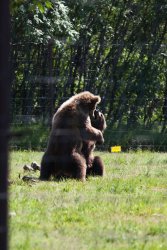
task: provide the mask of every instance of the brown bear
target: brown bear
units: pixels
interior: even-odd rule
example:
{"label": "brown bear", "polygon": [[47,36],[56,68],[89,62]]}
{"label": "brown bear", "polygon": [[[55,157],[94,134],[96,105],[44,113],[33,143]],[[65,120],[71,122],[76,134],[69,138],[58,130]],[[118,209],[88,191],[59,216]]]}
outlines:
{"label": "brown bear", "polygon": [[[90,141],[83,141],[82,152],[86,160],[87,167],[86,176],[93,175],[103,176],[105,172],[105,168],[103,163],[100,157],[99,156],[95,156],[94,158],[93,152],[96,142]],[[103,133],[106,128],[106,123],[104,115],[99,111],[97,110],[94,111],[94,116],[91,116],[91,124],[94,128],[99,129]]]}
{"label": "brown bear", "polygon": [[56,177],[65,175],[66,176],[78,179],[84,181],[86,177],[86,168],[87,170],[86,160],[81,151],[83,146],[83,141],[92,141],[100,143],[104,142],[103,136],[101,131],[93,127],[92,127],[90,118],[93,114],[96,108],[96,105],[101,101],[100,97],[93,94],[87,91],[86,91],[72,97],[68,100],[62,104],[53,117],[52,123],[52,127],[47,148],[44,154],[41,162],[40,179],[43,180],[48,180],[52,176]]}

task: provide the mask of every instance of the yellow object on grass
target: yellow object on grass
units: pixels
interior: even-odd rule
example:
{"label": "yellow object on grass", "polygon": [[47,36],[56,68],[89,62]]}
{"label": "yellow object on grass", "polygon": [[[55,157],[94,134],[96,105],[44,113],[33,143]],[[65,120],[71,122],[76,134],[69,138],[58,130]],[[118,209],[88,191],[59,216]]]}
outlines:
{"label": "yellow object on grass", "polygon": [[121,146],[113,146],[112,148],[111,146],[111,151],[112,153],[116,153],[121,152]]}

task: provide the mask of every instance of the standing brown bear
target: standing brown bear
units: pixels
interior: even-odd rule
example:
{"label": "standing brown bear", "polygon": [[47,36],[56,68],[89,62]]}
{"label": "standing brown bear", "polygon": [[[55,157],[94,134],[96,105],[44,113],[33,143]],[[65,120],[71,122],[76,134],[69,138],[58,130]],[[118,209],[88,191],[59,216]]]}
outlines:
{"label": "standing brown bear", "polygon": [[[96,142],[92,141],[83,141],[82,152],[86,160],[87,168],[86,175],[88,176],[90,175],[103,176],[105,172],[105,167],[102,160],[99,156],[95,156],[94,157],[93,152],[95,148]],[[94,115],[90,117],[91,119],[91,124],[94,128],[99,129],[103,133],[106,128],[106,123],[104,115],[100,112],[101,111],[96,110],[94,111]]]}
{"label": "standing brown bear", "polygon": [[56,177],[65,175],[66,176],[78,179],[84,181],[86,177],[86,171],[87,167],[86,160],[81,151],[83,146],[83,141],[92,141],[100,143],[104,142],[103,136],[101,131],[93,127],[92,127],[90,119],[96,108],[96,105],[101,101],[100,97],[93,94],[87,91],[86,91],[72,97],[68,100],[62,104],[53,117],[52,128],[48,144],[46,151],[43,156],[41,163],[40,178],[42,180],[48,180],[52,176]]}

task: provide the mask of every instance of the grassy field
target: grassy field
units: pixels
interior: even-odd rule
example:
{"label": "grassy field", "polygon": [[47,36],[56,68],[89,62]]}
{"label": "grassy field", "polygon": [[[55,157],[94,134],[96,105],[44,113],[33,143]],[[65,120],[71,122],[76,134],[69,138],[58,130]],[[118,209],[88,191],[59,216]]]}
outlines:
{"label": "grassy field", "polygon": [[[26,162],[28,164],[35,160],[39,163],[43,153],[25,151],[27,152],[12,152],[10,161],[11,163],[10,179],[12,183],[9,188],[10,196],[10,206],[9,210],[10,222],[10,249],[15,250],[41,250],[45,249],[54,250],[88,250],[147,249],[153,250],[162,249],[167,250],[167,154],[163,153],[140,152],[134,153],[133,152],[116,154],[104,153],[95,153],[102,156],[106,166],[106,177],[103,178],[91,177],[84,183],[73,180],[66,180],[58,182],[45,182],[27,183],[22,181],[22,176],[26,174],[21,169]],[[38,177],[39,173],[32,173]]]}

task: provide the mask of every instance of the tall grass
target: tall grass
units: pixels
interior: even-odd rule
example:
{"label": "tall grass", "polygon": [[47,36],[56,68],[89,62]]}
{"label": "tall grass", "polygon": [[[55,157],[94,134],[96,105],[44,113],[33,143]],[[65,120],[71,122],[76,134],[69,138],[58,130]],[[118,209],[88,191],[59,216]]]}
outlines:
{"label": "tall grass", "polygon": [[[162,133],[158,130],[158,126],[155,130],[148,130],[141,127],[137,129],[133,129],[127,130],[127,128],[122,127],[122,128],[114,130],[108,126],[107,130],[106,130],[104,135],[105,139],[105,144],[98,149],[107,149],[111,146],[117,145],[121,145],[123,149],[127,151],[133,149],[133,150],[144,149],[154,151],[158,151],[165,152],[167,148],[167,133]],[[24,125],[24,124],[16,126],[16,125],[12,127],[12,133],[21,135],[19,137],[15,137],[11,140],[10,145],[11,148],[17,150],[21,149],[32,150],[36,150],[40,151],[46,148],[48,137],[50,129],[49,125],[45,125],[44,122],[33,124],[28,124]]]}

